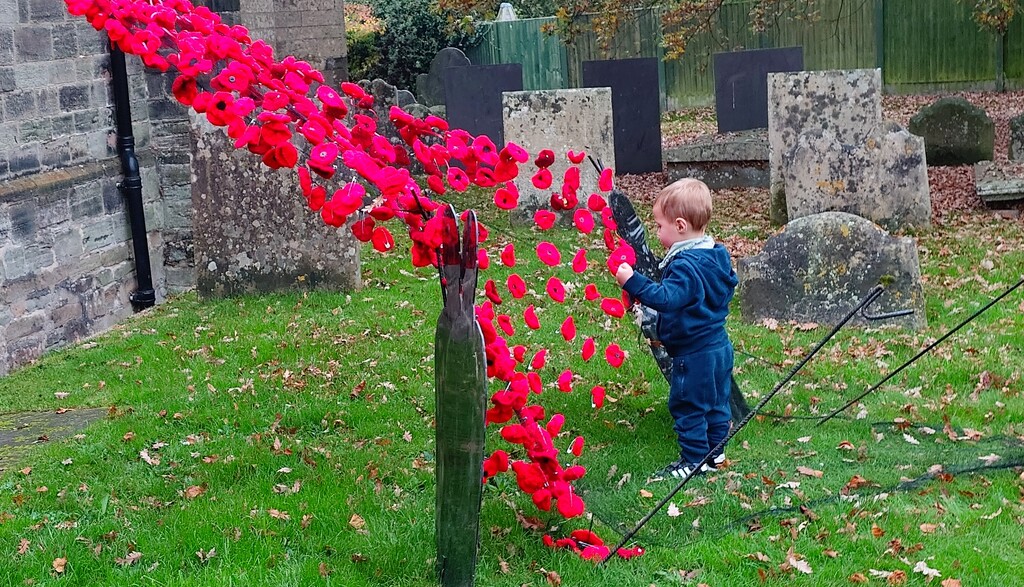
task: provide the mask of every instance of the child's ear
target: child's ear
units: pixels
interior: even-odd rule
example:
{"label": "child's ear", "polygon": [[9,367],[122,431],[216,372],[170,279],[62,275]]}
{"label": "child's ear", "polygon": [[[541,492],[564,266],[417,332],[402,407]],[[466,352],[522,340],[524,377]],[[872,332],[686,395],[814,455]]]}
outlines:
{"label": "child's ear", "polygon": [[683,218],[679,217],[675,219],[675,226],[680,233],[686,232],[687,228],[687,221]]}

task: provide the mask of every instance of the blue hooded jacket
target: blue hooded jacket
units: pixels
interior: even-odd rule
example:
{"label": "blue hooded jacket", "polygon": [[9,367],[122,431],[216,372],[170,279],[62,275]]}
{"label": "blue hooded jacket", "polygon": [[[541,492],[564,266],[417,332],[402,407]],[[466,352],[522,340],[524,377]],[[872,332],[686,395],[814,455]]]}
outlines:
{"label": "blue hooded jacket", "polygon": [[709,249],[689,249],[677,253],[663,270],[662,281],[658,283],[636,272],[622,287],[643,305],[658,310],[657,335],[668,354],[674,358],[728,341],[725,325],[729,305],[738,281],[732,267],[730,255],[724,246],[720,243]]}

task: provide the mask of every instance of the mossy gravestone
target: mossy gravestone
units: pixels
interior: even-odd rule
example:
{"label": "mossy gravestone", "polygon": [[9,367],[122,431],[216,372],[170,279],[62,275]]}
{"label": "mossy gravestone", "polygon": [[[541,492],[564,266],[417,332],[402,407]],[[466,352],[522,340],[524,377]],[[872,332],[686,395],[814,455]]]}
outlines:
{"label": "mossy gravestone", "polygon": [[928,164],[932,166],[945,166],[970,164],[993,159],[995,132],[995,126],[984,110],[959,97],[942,98],[923,108],[910,120],[909,131],[924,138]]}
{"label": "mossy gravestone", "polygon": [[1024,115],[1020,115],[1010,120],[1010,134],[1009,151],[1008,156],[1010,160],[1024,160]]}
{"label": "mossy gravestone", "polygon": [[874,223],[858,216],[842,212],[827,212],[799,218],[787,224],[783,232],[769,239],[762,253],[738,261],[740,316],[747,322],[756,323],[767,319],[836,324],[878,283],[886,284],[885,293],[867,311],[872,314],[908,309],[914,310],[913,314],[895,319],[876,322],[857,317],[853,323],[876,326],[895,324],[914,330],[926,327],[925,308],[917,250],[913,238],[891,236]]}

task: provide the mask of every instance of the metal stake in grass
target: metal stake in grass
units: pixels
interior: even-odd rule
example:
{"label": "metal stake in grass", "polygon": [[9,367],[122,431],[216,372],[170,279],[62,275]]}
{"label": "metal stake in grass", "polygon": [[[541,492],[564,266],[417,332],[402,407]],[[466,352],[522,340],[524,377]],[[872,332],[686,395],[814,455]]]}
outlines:
{"label": "metal stake in grass", "polygon": [[738,424],[731,429],[728,435],[707,453],[695,466],[688,475],[684,476],[672,490],[649,511],[631,531],[626,534],[601,562],[601,564],[606,562],[648,523],[661,508],[690,481],[701,468],[712,460],[712,456],[722,450],[731,439],[754,417],[760,412],[763,408],[796,374],[803,366],[813,358],[828,341],[859,312],[863,310],[876,300],[884,292],[884,286],[880,284],[873,287],[864,298],[837,323],[828,334],[811,349]]}
{"label": "metal stake in grass", "polygon": [[958,331],[1022,285],[1024,285],[1024,277],[1022,279],[985,305],[934,342],[926,347],[899,367],[892,371],[878,382],[856,397],[820,419],[816,425],[820,426],[876,390],[882,385]]}

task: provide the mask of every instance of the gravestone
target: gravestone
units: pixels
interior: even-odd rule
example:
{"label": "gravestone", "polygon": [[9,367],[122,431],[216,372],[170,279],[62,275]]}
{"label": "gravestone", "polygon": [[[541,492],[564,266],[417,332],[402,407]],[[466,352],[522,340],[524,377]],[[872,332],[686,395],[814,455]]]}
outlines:
{"label": "gravestone", "polygon": [[811,129],[800,134],[784,165],[784,179],[787,190],[787,212],[790,220],[829,211],[848,212],[868,219],[891,231],[907,227],[924,228],[929,226],[931,214],[930,194],[923,138],[911,134],[896,122],[880,123],[861,143],[852,145],[840,141],[831,130]]}
{"label": "gravestone", "polygon": [[[529,178],[537,169],[531,162],[520,168],[520,179],[517,183],[520,191],[519,210],[530,215],[539,208],[548,206],[550,194],[561,186],[563,177],[570,164],[566,156],[567,150],[583,151],[599,160],[607,167],[615,168],[615,151],[612,115],[612,95],[609,87],[580,89],[509,92],[503,93],[503,120],[505,141],[514,142],[534,155],[543,149],[551,149],[555,154],[555,163],[549,168],[553,176],[552,187],[546,190],[536,190]],[[598,171],[585,160],[580,166],[579,200],[585,204],[588,195],[598,190]]]}
{"label": "gravestone", "polygon": [[770,216],[773,223],[782,225],[787,221],[787,189],[785,184],[783,158],[791,151],[799,135],[806,130],[817,128],[832,131],[840,142],[859,145],[881,120],[881,93],[882,85],[880,68],[859,70],[776,73],[768,73],[768,125],[770,185]]}
{"label": "gravestone", "polygon": [[703,135],[693,142],[669,148],[663,156],[669,183],[687,177],[701,180],[712,189],[730,189],[756,187],[769,188],[767,133],[764,128],[732,133]]}
{"label": "gravestone", "polygon": [[660,117],[659,66],[656,58],[638,58],[617,60],[583,61],[582,68],[582,87],[610,87],[612,92],[612,109],[615,143],[616,174],[635,174],[662,171],[662,155]]}
{"label": "gravestone", "polygon": [[396,93],[396,100],[398,106],[404,108],[412,104],[416,103],[415,95],[411,92],[403,89],[399,89]]}
{"label": "gravestone", "polygon": [[347,228],[334,228],[325,224],[318,213],[311,211],[302,195],[297,175],[293,169],[270,170],[255,154],[233,148],[233,142],[222,131],[192,113],[192,194],[195,262],[198,294],[203,298],[313,289],[346,290],[357,288],[360,283],[359,244]]}
{"label": "gravestone", "polygon": [[715,53],[713,57],[716,114],[719,133],[733,132],[768,127],[768,100],[767,77],[769,73],[800,71],[804,69],[802,47],[777,48]]}
{"label": "gravestone", "polygon": [[474,135],[486,135],[499,147],[505,144],[503,139],[502,96],[503,92],[523,91],[523,72],[521,64],[502,64],[454,67],[445,70],[444,86],[446,110],[446,117],[451,127],[463,129]]}
{"label": "gravestone", "polygon": [[1010,119],[1010,135],[1008,155],[1010,160],[1024,160],[1024,114]]}
{"label": "gravestone", "polygon": [[911,329],[926,328],[925,305],[916,243],[911,237],[894,237],[864,218],[843,212],[826,212],[797,219],[787,224],[782,232],[768,240],[762,253],[739,260],[736,268],[739,279],[737,294],[742,319],[753,324],[768,319],[807,322],[835,325],[878,283],[886,284],[884,294],[866,310],[870,315],[907,309],[915,310],[911,315],[882,321],[869,321],[860,316],[852,320],[854,324],[877,326],[894,324]]}
{"label": "gravestone", "polygon": [[982,161],[974,165],[974,172],[976,192],[983,202],[990,208],[1005,209],[1018,203],[1024,201],[1024,164],[1013,161]]}
{"label": "gravestone", "polygon": [[418,102],[426,106],[445,105],[444,82],[445,69],[470,65],[470,61],[460,49],[447,47],[440,50],[432,59],[427,73],[418,75],[416,79],[416,94],[418,98]]}
{"label": "gravestone", "polygon": [[984,110],[959,97],[944,97],[924,107],[910,119],[909,131],[924,138],[929,165],[936,166],[971,164],[986,160],[992,160],[994,152],[995,126]]}

